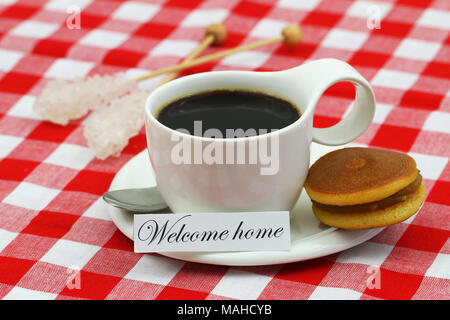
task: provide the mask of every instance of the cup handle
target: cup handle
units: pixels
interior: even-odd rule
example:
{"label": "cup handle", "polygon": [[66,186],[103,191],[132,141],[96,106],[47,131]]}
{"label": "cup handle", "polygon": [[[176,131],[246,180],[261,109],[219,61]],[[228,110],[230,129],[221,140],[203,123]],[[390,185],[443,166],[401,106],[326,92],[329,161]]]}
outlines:
{"label": "cup handle", "polygon": [[324,91],[334,84],[343,81],[348,81],[353,83],[356,88],[356,93],[355,102],[350,111],[340,122],[333,126],[326,128],[313,128],[312,133],[312,141],[327,145],[341,145],[352,141],[361,135],[369,126],[372,121],[375,110],[375,99],[373,91],[370,85],[355,69],[345,62],[337,59],[321,59],[303,65],[311,70],[301,70],[308,74],[308,86],[311,93],[312,91],[312,102],[314,107]]}

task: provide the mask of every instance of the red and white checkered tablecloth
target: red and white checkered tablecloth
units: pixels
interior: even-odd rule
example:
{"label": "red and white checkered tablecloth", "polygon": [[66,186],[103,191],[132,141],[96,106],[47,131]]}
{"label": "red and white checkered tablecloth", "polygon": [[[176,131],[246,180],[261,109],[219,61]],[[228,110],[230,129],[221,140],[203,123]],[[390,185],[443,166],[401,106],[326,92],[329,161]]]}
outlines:
{"label": "red and white checkered tablecloth", "polygon": [[[446,0],[353,1],[345,0],[242,0],[155,0],[151,1],[35,0],[0,0],[0,298],[9,299],[293,299],[450,299],[450,293],[450,104],[450,2]],[[333,57],[350,62],[373,86],[378,103],[374,121],[357,143],[407,152],[416,159],[427,189],[427,199],[420,212],[407,221],[387,228],[373,239],[346,251],[319,259],[291,264],[259,267],[231,267],[195,264],[172,259],[155,254],[134,254],[132,242],[117,229],[106,212],[101,196],[107,189],[116,172],[130,159],[146,147],[144,132],[133,138],[120,157],[97,161],[86,145],[79,120],[64,127],[41,121],[31,107],[48,79],[111,73],[125,71],[130,75],[176,63],[189,54],[202,39],[205,26],[214,22],[223,22],[228,30],[228,39],[221,48],[209,48],[206,53],[278,35],[285,23],[300,23],[304,33],[303,44],[293,49],[275,45],[236,55],[188,70],[184,74],[203,71],[231,69],[256,70],[280,70],[296,66],[310,59]],[[320,101],[315,118],[315,126],[328,126],[339,121],[353,100],[354,89],[346,85],[334,85]],[[379,268],[380,288],[368,288],[371,266]],[[81,29],[70,29],[66,22],[80,9]],[[73,281],[76,267],[82,269]]]}

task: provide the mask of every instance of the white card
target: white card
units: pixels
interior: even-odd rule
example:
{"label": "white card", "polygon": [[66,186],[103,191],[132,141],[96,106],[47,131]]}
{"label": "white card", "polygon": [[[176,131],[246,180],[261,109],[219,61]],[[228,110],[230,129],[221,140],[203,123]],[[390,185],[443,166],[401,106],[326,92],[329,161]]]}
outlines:
{"label": "white card", "polygon": [[134,252],[176,252],[189,251],[193,252],[208,251],[284,251],[290,249],[290,228],[288,211],[280,211],[276,212],[204,213],[152,214],[134,214]]}

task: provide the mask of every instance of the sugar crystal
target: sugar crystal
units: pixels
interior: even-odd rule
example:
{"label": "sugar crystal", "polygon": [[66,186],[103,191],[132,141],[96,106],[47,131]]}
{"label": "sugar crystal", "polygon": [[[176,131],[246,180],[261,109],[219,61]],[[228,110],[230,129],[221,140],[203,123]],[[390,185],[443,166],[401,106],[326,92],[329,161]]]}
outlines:
{"label": "sugar crystal", "polygon": [[138,134],[144,124],[144,106],[148,93],[140,91],[135,91],[130,94],[114,99],[109,106],[102,106],[98,108],[89,115],[84,122],[84,135],[87,141],[88,146],[94,151],[96,157],[103,160],[110,156],[119,156],[121,152],[127,145],[130,138]]}
{"label": "sugar crystal", "polygon": [[39,96],[38,96],[34,105],[34,110],[44,119],[60,125],[66,125],[70,120],[80,118],[96,108],[107,105],[113,100],[130,92],[137,90],[137,82],[126,78],[121,72],[113,75],[95,75],[85,79],[77,78],[70,82],[60,79],[50,80]]}

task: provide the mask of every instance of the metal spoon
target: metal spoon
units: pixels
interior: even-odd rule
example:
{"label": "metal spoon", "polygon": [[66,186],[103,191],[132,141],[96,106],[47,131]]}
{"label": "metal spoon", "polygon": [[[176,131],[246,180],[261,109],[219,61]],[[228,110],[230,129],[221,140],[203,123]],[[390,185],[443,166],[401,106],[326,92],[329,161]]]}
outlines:
{"label": "metal spoon", "polygon": [[113,206],[133,212],[141,213],[145,213],[162,210],[168,208],[167,204],[165,202],[162,198],[157,188],[158,187],[149,187],[151,188],[128,189],[118,190],[106,192],[103,196],[104,201]]}

